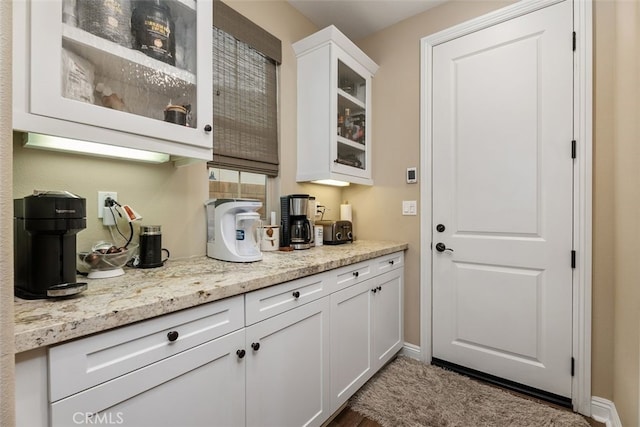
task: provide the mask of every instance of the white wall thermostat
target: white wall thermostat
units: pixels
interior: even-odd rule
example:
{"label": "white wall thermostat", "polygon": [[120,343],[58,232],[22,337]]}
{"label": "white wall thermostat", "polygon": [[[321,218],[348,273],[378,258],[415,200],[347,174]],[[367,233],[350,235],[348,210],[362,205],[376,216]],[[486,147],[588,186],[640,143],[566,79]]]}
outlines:
{"label": "white wall thermostat", "polygon": [[417,168],[415,167],[408,167],[406,173],[406,182],[410,184],[417,183]]}

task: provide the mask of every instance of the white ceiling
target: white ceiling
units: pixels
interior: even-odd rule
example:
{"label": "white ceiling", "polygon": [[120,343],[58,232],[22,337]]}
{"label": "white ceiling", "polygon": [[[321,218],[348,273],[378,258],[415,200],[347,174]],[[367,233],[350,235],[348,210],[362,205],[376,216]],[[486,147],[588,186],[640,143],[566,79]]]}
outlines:
{"label": "white ceiling", "polygon": [[443,3],[448,0],[288,0],[290,4],[298,10],[320,28],[333,24],[348,37],[353,40],[357,40],[367,36],[391,25]]}

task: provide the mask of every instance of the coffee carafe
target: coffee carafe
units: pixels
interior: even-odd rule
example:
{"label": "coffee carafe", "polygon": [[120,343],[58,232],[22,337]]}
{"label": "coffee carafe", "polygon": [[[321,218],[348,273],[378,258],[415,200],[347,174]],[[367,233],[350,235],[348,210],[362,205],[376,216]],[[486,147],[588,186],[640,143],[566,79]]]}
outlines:
{"label": "coffee carafe", "polygon": [[250,262],[262,260],[262,253],[260,249],[260,231],[261,223],[260,216],[256,211],[262,207],[262,202],[250,199],[212,199],[205,203],[207,218],[207,256],[224,261],[241,262]]}
{"label": "coffee carafe", "polygon": [[308,211],[309,195],[305,194],[295,194],[281,197],[281,247],[288,246],[296,250],[307,249],[311,248],[312,230],[310,222],[307,216]]}

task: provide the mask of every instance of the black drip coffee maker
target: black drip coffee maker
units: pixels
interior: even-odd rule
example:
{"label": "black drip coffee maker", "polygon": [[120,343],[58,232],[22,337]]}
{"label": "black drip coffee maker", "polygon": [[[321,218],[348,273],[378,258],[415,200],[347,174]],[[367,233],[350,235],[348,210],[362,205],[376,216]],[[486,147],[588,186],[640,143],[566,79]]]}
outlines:
{"label": "black drip coffee maker", "polygon": [[295,194],[281,197],[281,228],[280,247],[290,247],[295,250],[308,249],[311,247],[312,234],[310,222],[307,216],[309,198],[309,194]]}
{"label": "black drip coffee maker", "polygon": [[16,296],[26,299],[54,298],[77,294],[88,288],[86,283],[76,281],[76,234],[86,227],[86,200],[69,192],[61,191],[37,191],[32,195],[14,201],[14,291]]}

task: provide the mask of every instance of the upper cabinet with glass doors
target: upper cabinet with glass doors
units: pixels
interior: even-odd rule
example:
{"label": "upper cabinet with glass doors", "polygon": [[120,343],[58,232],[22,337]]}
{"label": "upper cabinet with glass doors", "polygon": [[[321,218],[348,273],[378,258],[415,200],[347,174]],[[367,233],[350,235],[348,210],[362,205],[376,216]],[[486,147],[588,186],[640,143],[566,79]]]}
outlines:
{"label": "upper cabinet with glass doors", "polygon": [[298,75],[298,144],[297,181],[323,181],[327,180],[372,185],[371,152],[371,80],[379,67],[334,26],[330,26],[292,45],[297,55]]}
{"label": "upper cabinet with glass doors", "polygon": [[14,129],[161,152],[183,157],[211,160],[212,148],[212,5],[211,1],[179,0],[21,0],[14,3]]}

